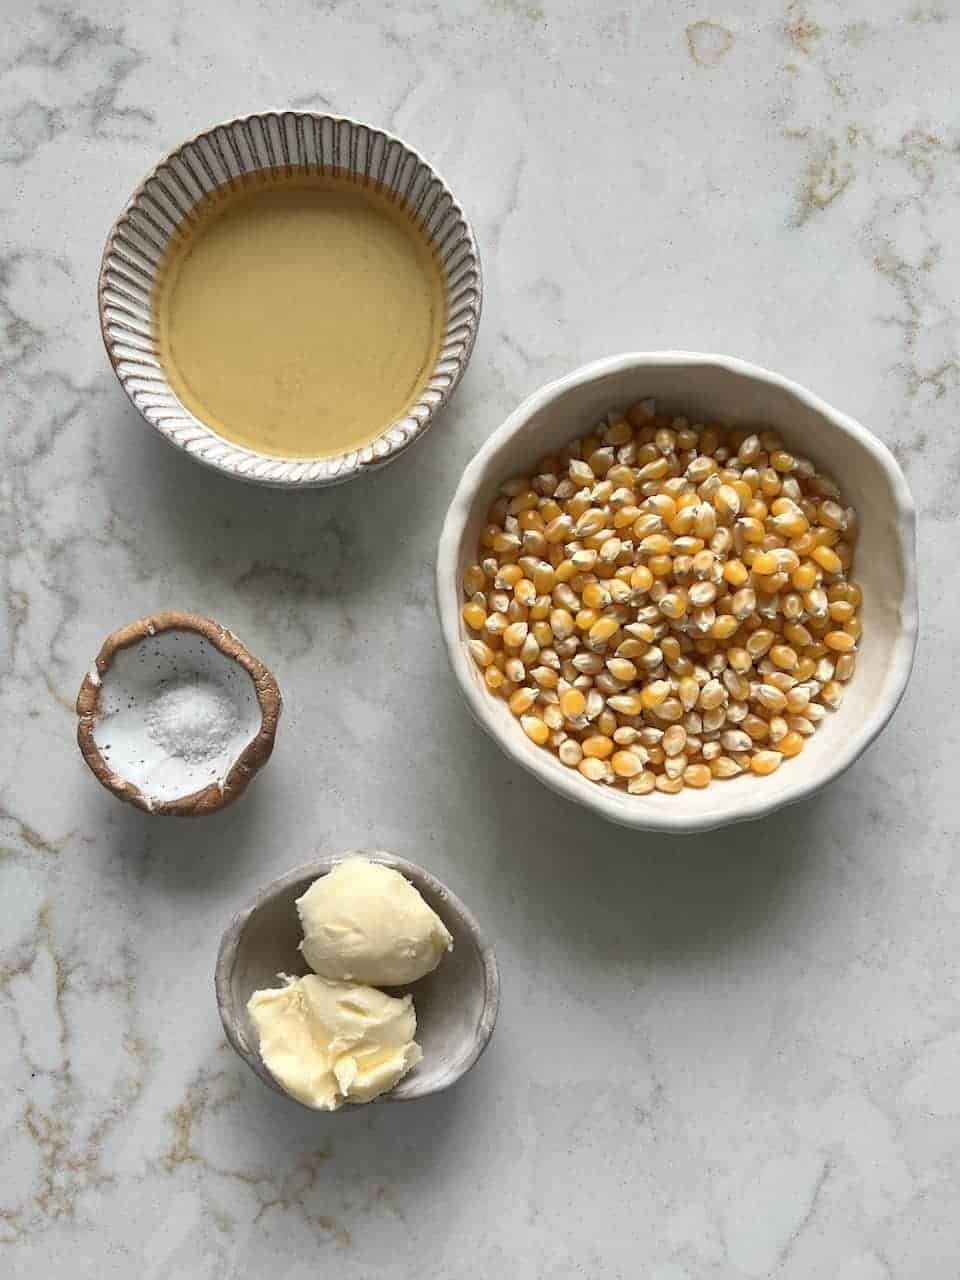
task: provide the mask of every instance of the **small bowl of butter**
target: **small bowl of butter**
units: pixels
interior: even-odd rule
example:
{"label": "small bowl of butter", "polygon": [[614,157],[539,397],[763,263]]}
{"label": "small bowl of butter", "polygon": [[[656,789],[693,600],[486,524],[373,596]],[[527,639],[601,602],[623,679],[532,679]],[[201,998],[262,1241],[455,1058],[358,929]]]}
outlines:
{"label": "small bowl of butter", "polygon": [[432,167],[401,140],[357,121],[299,110],[237,118],[201,133],[162,160],[131,198],[108,235],[99,280],[99,311],[104,342],[116,375],[140,414],[169,442],[209,466],[241,478],[278,487],[315,487],[338,483],[390,461],[422,435],[453,393],[471,355],[479,322],[482,288],[479,256],[471,225],[449,189]]}
{"label": "small bowl of butter", "polygon": [[228,1042],[268,1086],[313,1110],[334,1111],[374,1101],[408,1101],[445,1090],[463,1076],[481,1056],[493,1033],[499,1004],[499,976],[494,951],[470,912],[449,889],[423,868],[386,852],[352,852],[315,860],[268,884],[223,932],[214,978],[220,1015]]}

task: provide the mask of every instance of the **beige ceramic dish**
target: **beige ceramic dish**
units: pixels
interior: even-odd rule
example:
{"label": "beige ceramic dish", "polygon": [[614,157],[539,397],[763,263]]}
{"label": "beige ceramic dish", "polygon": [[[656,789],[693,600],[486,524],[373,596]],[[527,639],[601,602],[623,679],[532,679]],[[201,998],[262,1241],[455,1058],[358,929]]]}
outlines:
{"label": "beige ceramic dish", "polygon": [[453,937],[454,946],[435,971],[404,989],[413,995],[417,1017],[417,1039],[423,1050],[423,1059],[395,1088],[376,1101],[393,1102],[418,1099],[450,1087],[476,1063],[492,1037],[499,1007],[499,973],[493,948],[464,904],[434,876],[415,864],[383,852],[356,852],[314,860],[265,886],[249,906],[236,915],[222,936],[214,978],[218,1005],[227,1040],[246,1063],[269,1087],[288,1097],[260,1058],[257,1035],[247,1012],[247,1002],[255,990],[277,986],[279,973],[298,975],[310,972],[298,948],[302,936],[295,901],[316,880],[346,858],[360,856],[392,867],[407,878],[439,916]]}
{"label": "beige ceramic dish", "polygon": [[[271,755],[282,703],[279,688],[271,672],[228,630],[212,620],[190,613],[169,610],[128,624],[107,636],[77,698],[78,740],[83,758],[99,781],[119,798],[150,814],[199,817],[221,809],[238,798]],[[198,698],[212,699],[224,722],[221,737],[204,745],[190,732]],[[151,713],[159,699],[172,693],[179,701],[182,730],[175,723],[151,728]]]}
{"label": "beige ceramic dish", "polygon": [[[165,157],[138,188],[110,231],[103,256],[98,292],[101,327],[106,350],[117,377],[138,411],[167,441],[207,465],[245,480],[283,488],[319,487],[338,483],[388,463],[424,434],[456,388],[472,353],[480,318],[482,287],[479,253],[470,224],[445,182],[418,153],[393,136],[350,119],[307,112],[285,111],[251,115],[220,124],[196,136]],[[151,299],[158,267],[178,225],[191,218],[193,208],[215,187],[234,184],[239,175],[270,169],[318,172],[345,171],[388,188],[409,205],[438,255],[446,291],[448,315],[441,349],[429,380],[416,404],[369,446],[326,459],[285,459],[263,454],[229,443],[189,412],[170,387],[158,359],[153,334]]]}
{"label": "beige ceramic dish", "polygon": [[[452,667],[473,715],[510,757],[558,793],[608,819],[633,828],[679,832],[706,830],[764,814],[807,797],[848,768],[883,729],[903,695],[911,670],[918,628],[914,505],[904,477],[889,450],[865,428],[798,385],[764,369],[729,357],[681,352],[623,354],[591,363],[533,393],[485,442],[464,473],[445,520],[438,550],[437,587],[440,619]],[[610,411],[649,397],[656,398],[658,408],[697,420],[711,419],[736,424],[770,424],[836,479],[862,521],[853,574],[864,585],[863,634],[857,669],[842,705],[807,742],[804,751],[770,777],[745,776],[674,795],[634,796],[590,782],[528,739],[504,702],[489,693],[467,652],[461,615],[463,569],[476,558],[479,533],[499,484],[592,427]]]}

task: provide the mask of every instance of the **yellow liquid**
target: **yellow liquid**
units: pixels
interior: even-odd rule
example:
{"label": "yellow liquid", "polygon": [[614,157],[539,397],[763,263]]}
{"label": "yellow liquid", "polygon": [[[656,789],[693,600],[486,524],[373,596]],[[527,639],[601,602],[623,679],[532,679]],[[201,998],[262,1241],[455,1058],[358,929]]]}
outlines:
{"label": "yellow liquid", "polygon": [[273,456],[321,458],[368,445],[416,402],[437,358],[445,323],[445,291],[437,257],[405,205],[383,191],[343,176],[254,174],[234,189],[215,192],[198,207],[196,221],[184,226],[162,262],[153,302],[155,332],[163,370],[180,400],[200,420],[229,441]]}

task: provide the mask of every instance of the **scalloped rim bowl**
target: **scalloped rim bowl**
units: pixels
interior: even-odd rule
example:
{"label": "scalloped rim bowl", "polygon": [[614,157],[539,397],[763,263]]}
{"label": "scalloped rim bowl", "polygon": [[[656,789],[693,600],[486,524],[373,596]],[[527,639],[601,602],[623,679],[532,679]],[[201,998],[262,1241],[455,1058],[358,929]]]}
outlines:
{"label": "scalloped rim bowl", "polygon": [[[169,442],[204,464],[238,478],[285,489],[334,485],[392,461],[425,433],[454,391],[473,352],[482,306],[482,280],[479,253],[471,225],[443,179],[417,152],[393,135],[348,118],[304,111],[256,113],[212,126],[168,154],[138,187],[110,231],[103,254],[98,289],[100,324],[108,357],[122,386],[141,416]],[[233,445],[189,412],[167,382],[153,342],[151,299],[158,268],[172,237],[204,195],[248,172],[283,168],[325,173],[343,169],[367,181],[377,181],[406,201],[437,253],[445,284],[448,313],[442,346],[428,382],[407,415],[393,423],[369,446],[324,459],[285,459]]]}
{"label": "scalloped rim bowl", "polygon": [[[466,469],[448,511],[440,538],[437,565],[438,610],[450,661],[473,716],[515,763],[528,770],[554,791],[612,821],[636,829],[693,833],[760,816],[805,798],[844,772],[879,734],[895,711],[908,682],[917,639],[916,526],[913,501],[901,470],[885,445],[865,428],[797,384],[760,367],[726,356],[674,351],[617,355],[588,364],[533,393],[485,442]],[[672,796],[658,793],[640,797],[592,783],[528,740],[503,700],[490,695],[467,651],[461,614],[463,569],[474,560],[484,516],[501,483],[596,424],[608,412],[650,396],[665,410],[698,421],[716,419],[734,424],[766,423],[783,432],[786,441],[832,474],[861,519],[854,574],[864,587],[863,636],[857,668],[840,709],[826,718],[803,751],[768,778],[745,776]]]}

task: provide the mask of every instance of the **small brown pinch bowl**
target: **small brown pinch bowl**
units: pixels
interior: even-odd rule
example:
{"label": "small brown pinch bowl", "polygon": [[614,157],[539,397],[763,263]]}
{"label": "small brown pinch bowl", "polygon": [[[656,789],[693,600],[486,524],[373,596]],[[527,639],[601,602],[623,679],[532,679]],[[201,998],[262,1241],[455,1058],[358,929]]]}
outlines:
{"label": "small brown pinch bowl", "polygon": [[[77,697],[78,741],[84,760],[101,783],[121,799],[152,815],[201,816],[219,810],[238,798],[272,753],[282,700],[274,675],[228,630],[209,618],[181,611],[165,611],[123,626],[107,637]],[[215,716],[215,735],[203,718],[204,707]]]}
{"label": "small brown pinch bowl", "polygon": [[[226,1037],[241,1058],[274,1091],[290,1097],[265,1066],[258,1049],[258,1037],[247,1010],[247,1002],[254,991],[279,985],[278,973],[300,976],[310,971],[298,949],[302,932],[295,902],[314,881],[348,858],[360,857],[389,866],[409,880],[450,931],[455,945],[434,971],[404,989],[413,996],[417,1017],[417,1040],[423,1048],[423,1060],[377,1102],[408,1101],[441,1092],[459,1080],[480,1058],[492,1036],[499,1007],[499,972],[493,948],[467,907],[433,875],[415,864],[385,852],[353,851],[336,856],[322,857],[297,868],[265,886],[253,901],[235,916],[222,936],[215,972],[217,1002]],[[343,1111],[360,1109],[361,1104],[345,1104]]]}

